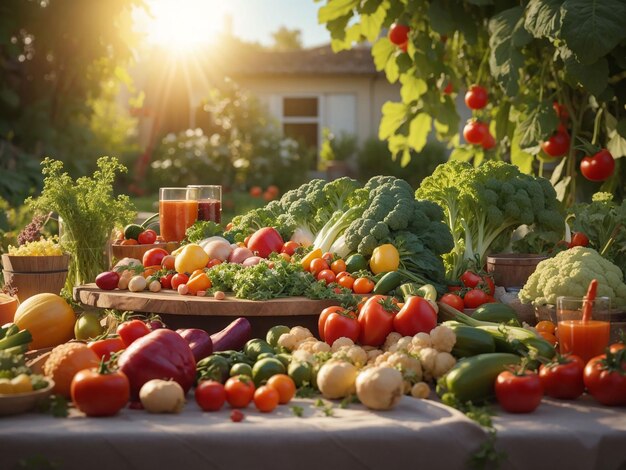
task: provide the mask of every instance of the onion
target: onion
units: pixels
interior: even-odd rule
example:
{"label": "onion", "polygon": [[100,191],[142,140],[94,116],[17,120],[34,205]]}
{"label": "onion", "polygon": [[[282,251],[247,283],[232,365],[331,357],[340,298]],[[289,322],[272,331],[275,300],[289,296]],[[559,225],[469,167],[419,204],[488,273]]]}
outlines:
{"label": "onion", "polygon": [[203,247],[205,252],[209,257],[209,259],[218,259],[221,261],[226,261],[231,254],[232,250],[230,244],[226,241],[222,239],[220,240],[213,240],[208,243]]}
{"label": "onion", "polygon": [[238,247],[233,250],[228,259],[228,262],[233,263],[241,264],[248,258],[254,256],[253,252],[249,249],[244,247]]}

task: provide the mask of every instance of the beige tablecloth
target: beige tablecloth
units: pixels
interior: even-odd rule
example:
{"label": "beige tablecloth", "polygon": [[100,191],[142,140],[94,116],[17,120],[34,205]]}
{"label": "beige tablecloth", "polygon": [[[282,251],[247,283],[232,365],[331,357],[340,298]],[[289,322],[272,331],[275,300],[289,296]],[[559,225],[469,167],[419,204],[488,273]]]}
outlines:
{"label": "beige tablecloth", "polygon": [[[327,417],[313,406],[313,400],[296,400],[289,404],[304,407],[304,418],[296,417],[288,406],[282,406],[270,414],[264,414],[250,408],[244,410],[245,420],[239,423],[231,423],[227,407],[216,413],[201,413],[190,396],[184,412],[179,415],[151,415],[143,411],[125,410],[114,418],[88,419],[74,411],[68,420],[33,414],[0,418],[0,469],[20,468],[19,461],[29,464],[54,463],[58,469],[230,469],[343,469],[394,469],[399,468],[450,469],[467,468],[467,459],[486,439],[483,430],[458,412],[435,401],[420,400],[404,397],[397,408],[388,412],[370,412],[359,404],[340,410],[335,402],[334,417]],[[495,421],[498,429],[497,447],[508,455],[502,468],[523,469],[611,469],[626,468],[626,409],[598,407],[586,399],[571,403],[546,400],[535,413],[528,415],[511,415],[498,411]],[[33,466],[25,468],[51,468]]]}

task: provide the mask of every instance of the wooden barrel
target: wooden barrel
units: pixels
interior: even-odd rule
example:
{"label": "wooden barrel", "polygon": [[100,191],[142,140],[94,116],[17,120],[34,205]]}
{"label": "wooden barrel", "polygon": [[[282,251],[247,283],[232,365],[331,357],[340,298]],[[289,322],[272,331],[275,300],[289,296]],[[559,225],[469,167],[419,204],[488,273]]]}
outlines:
{"label": "wooden barrel", "polygon": [[493,275],[495,284],[502,287],[521,289],[524,285],[529,277],[535,270],[538,263],[548,257],[542,255],[526,254],[505,253],[491,255],[487,257],[487,271]]}
{"label": "wooden barrel", "polygon": [[19,256],[3,254],[2,259],[4,282],[17,290],[16,294],[20,302],[22,302],[34,295],[41,293],[53,293],[58,295],[64,286],[68,275],[69,255],[67,254],[55,256]]}

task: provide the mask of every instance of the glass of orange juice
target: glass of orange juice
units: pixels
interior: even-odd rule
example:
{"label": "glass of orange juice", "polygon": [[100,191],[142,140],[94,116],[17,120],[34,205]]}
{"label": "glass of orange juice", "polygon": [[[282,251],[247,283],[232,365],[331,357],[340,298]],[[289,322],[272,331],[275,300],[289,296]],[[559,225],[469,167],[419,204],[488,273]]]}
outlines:
{"label": "glass of orange juice", "polygon": [[571,297],[559,296],[557,300],[557,335],[561,354],[570,353],[580,356],[585,362],[594,357],[604,353],[605,349],[609,344],[610,336],[610,297],[598,297],[592,301],[592,312],[591,319],[586,322],[582,321],[584,299],[579,297]]}
{"label": "glass of orange juice", "polygon": [[179,242],[184,239],[186,230],[196,222],[198,214],[197,190],[192,188],[165,187],[159,189],[159,214],[160,234],[166,242]]}

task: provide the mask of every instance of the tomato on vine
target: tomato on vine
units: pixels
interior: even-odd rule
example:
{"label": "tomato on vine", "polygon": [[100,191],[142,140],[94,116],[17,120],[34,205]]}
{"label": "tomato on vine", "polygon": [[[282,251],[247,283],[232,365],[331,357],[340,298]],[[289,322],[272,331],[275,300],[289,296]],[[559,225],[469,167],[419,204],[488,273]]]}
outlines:
{"label": "tomato on vine", "polygon": [[570,144],[570,139],[569,135],[565,132],[556,131],[548,140],[541,143],[541,147],[544,152],[551,157],[561,157],[567,154],[569,150]]}
{"label": "tomato on vine", "polygon": [[471,144],[482,144],[486,137],[489,132],[487,125],[483,122],[476,120],[469,120],[464,127],[463,131],[463,135],[466,141]]}
{"label": "tomato on vine", "polygon": [[390,28],[388,35],[389,39],[394,45],[402,47],[404,45],[408,42],[408,35],[411,29],[406,25],[398,23],[393,23]]}
{"label": "tomato on vine", "polygon": [[487,91],[484,87],[475,84],[470,86],[469,90],[465,93],[465,102],[469,109],[476,110],[482,109],[487,105],[488,101],[488,95]]}
{"label": "tomato on vine", "polygon": [[589,239],[584,233],[580,232],[573,232],[571,240],[569,244],[568,243],[568,248],[576,247],[577,246],[587,247],[589,244]]}
{"label": "tomato on vine", "polygon": [[583,176],[587,179],[594,182],[600,182],[606,180],[613,174],[615,167],[615,162],[613,157],[607,149],[603,149],[591,156],[587,156],[583,158],[580,164],[580,170]]}
{"label": "tomato on vine", "polygon": [[495,139],[492,134],[489,131],[486,136],[482,142],[481,141],[481,146],[482,146],[484,150],[490,150],[496,147],[496,143]]}

